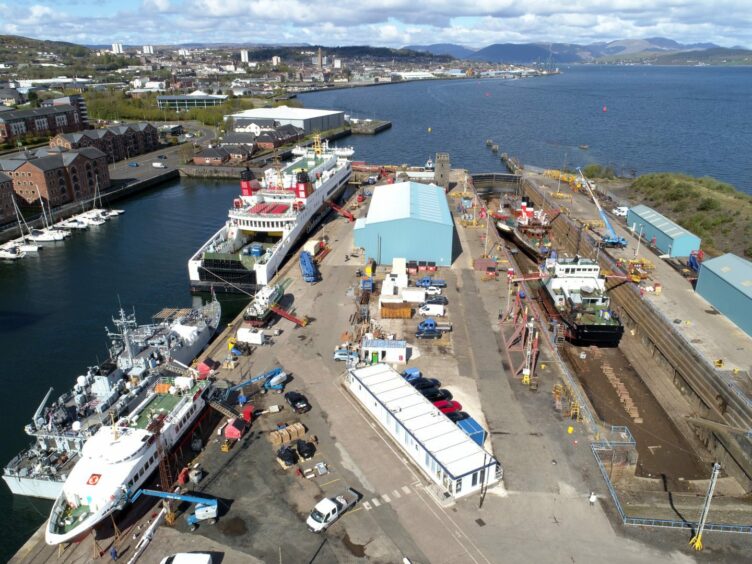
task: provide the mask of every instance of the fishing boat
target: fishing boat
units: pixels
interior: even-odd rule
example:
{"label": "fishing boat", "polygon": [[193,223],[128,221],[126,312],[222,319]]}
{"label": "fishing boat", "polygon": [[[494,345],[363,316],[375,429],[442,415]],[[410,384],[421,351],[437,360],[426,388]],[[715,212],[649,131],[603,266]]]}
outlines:
{"label": "fishing boat", "polygon": [[101,426],[108,413],[117,418],[130,413],[141,402],[152,385],[160,378],[181,376],[188,372],[188,366],[210,341],[220,322],[221,308],[215,297],[211,302],[196,308],[166,308],[156,314],[150,323],[138,325],[134,314],[126,314],[122,309],[113,321],[115,330],[105,329],[110,344],[108,360],[89,368],[84,374],[76,377],[72,388],[49,403],[53,390],[49,390],[23,431],[35,440],[32,445],[15,456],[4,468],[3,478],[13,494],[56,499],[62,490],[62,486],[78,460],[85,443]]}
{"label": "fishing boat", "polygon": [[565,339],[577,346],[617,347],[625,330],[617,314],[611,310],[605,279],[600,273],[600,267],[597,262],[582,257],[566,258],[557,258],[555,251],[542,267],[542,274],[545,279],[542,285],[542,294],[544,307],[551,318],[562,323]]}
{"label": "fishing boat", "polygon": [[429,156],[424,166],[425,171],[433,171],[434,169],[434,163],[431,157]]}
{"label": "fishing boat", "polygon": [[338,156],[324,146],[316,136],[313,146],[307,148],[306,153],[285,166],[279,165],[267,169],[261,181],[253,179],[250,172],[241,174],[241,195],[234,200],[226,222],[187,262],[191,289],[198,292],[214,287],[229,292],[256,292],[268,284],[300,238],[311,231],[330,210],[329,205],[343,192],[352,172],[351,162],[346,158]]}
{"label": "fishing boat", "polygon": [[146,397],[134,410],[111,425],[102,426],[84,445],[78,463],[74,466],[53,506],[45,531],[45,539],[48,544],[55,545],[81,540],[98,524],[116,511],[125,507],[131,495],[143,486],[158,467],[161,460],[193,426],[207,403],[206,397],[211,383],[189,376],[161,377],[156,381]]}
{"label": "fishing boat", "polygon": [[545,258],[551,250],[551,241],[550,237],[551,223],[558,214],[558,210],[553,216],[541,209],[536,209],[528,197],[524,196],[509,203],[505,203],[499,212],[494,213],[493,216],[497,221],[496,225],[500,233],[514,241],[522,251],[536,260]]}
{"label": "fishing boat", "polygon": [[248,322],[251,326],[258,327],[264,326],[268,320],[272,312],[272,306],[278,304],[284,293],[282,285],[277,284],[266,286],[259,290],[255,295],[253,300],[247,307],[244,313],[244,320]]}

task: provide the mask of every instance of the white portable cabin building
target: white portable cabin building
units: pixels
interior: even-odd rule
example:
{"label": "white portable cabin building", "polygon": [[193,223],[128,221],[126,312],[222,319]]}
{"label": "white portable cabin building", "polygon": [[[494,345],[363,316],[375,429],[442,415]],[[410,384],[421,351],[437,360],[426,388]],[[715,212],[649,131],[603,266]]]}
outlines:
{"label": "white portable cabin building", "polygon": [[502,468],[500,463],[453,423],[397,372],[385,364],[377,364],[363,368],[349,370],[346,379],[350,392],[389,435],[392,439],[413,462],[441,491],[447,497],[458,498],[466,496],[502,480]]}
{"label": "white portable cabin building", "polygon": [[409,350],[407,342],[403,340],[383,339],[371,339],[363,338],[361,345],[361,349],[362,359],[367,362],[380,363],[378,362],[388,363],[405,364],[409,359]]}

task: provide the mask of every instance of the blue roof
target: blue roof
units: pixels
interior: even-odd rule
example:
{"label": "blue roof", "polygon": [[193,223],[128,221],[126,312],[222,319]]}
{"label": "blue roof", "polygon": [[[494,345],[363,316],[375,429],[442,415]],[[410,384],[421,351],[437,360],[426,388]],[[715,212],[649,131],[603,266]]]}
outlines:
{"label": "blue roof", "polygon": [[703,261],[700,275],[705,268],[711,271],[747,296],[748,298],[752,299],[752,262],[731,253],[728,253],[721,256]]}
{"label": "blue roof", "polygon": [[648,206],[640,204],[629,209],[629,212],[638,216],[665,234],[672,239],[676,239],[685,236],[698,237],[682,227]]}
{"label": "blue roof", "polygon": [[[374,191],[365,224],[369,224],[404,219],[412,219],[448,225],[453,225],[446,196],[444,189],[432,184],[427,185],[414,182],[401,182],[403,183],[381,185],[377,186]],[[356,225],[356,229],[362,227]]]}
{"label": "blue roof", "polygon": [[369,340],[364,340],[362,344],[362,348],[404,348],[408,345],[405,340],[397,340],[375,339],[371,339]]}

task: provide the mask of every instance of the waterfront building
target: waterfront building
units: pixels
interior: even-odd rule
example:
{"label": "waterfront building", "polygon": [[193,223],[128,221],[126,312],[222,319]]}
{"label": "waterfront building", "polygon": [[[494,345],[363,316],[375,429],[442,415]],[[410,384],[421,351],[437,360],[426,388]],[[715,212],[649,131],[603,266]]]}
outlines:
{"label": "waterfront building", "polygon": [[373,258],[379,264],[391,264],[395,258],[405,258],[409,260],[433,262],[439,266],[450,266],[453,259],[453,249],[454,227],[444,189],[432,184],[428,185],[412,182],[404,182],[391,185],[382,185],[375,187],[367,216],[356,220],[354,231],[355,246],[364,249],[366,258]]}
{"label": "waterfront building", "polygon": [[35,153],[25,151],[0,158],[0,171],[12,179],[14,192],[19,196],[19,201],[30,206],[36,204],[40,197],[54,207],[74,201],[90,199],[94,194],[98,185],[100,190],[107,190],[111,184],[106,155],[101,151],[93,147],[88,147],[69,151],[59,147],[38,149]]}
{"label": "waterfront building", "polygon": [[696,287],[697,293],[710,303],[713,307],[724,315],[749,335],[752,336],[752,262],[730,253],[721,256],[706,260],[702,262]]}
{"label": "waterfront building", "polygon": [[662,253],[672,257],[688,257],[693,252],[699,251],[701,241],[699,237],[685,229],[648,206],[640,204],[629,209],[627,217],[627,224],[635,234],[640,234],[645,241]]}
{"label": "waterfront building", "polygon": [[13,183],[11,178],[7,175],[1,172],[0,173],[0,225],[8,223],[15,219],[15,214],[13,204]]}
{"label": "waterfront building", "polygon": [[236,121],[241,120],[251,120],[262,119],[273,120],[282,125],[292,125],[303,130],[306,135],[317,131],[325,131],[339,128],[344,126],[344,112],[340,111],[299,108],[284,106],[271,108],[260,108],[242,111],[234,114],[226,115],[225,119],[231,118]]}
{"label": "waterfront building", "polygon": [[61,132],[71,132],[80,130],[82,126],[80,115],[74,107],[69,105],[62,105],[54,107],[47,107],[19,110],[13,110],[0,113],[0,143],[14,143],[28,136],[35,137],[47,135],[54,135]]}
{"label": "waterfront building", "polygon": [[156,127],[149,123],[132,123],[109,128],[86,130],[82,132],[59,134],[50,140],[50,147],[60,147],[71,150],[87,147],[94,147],[102,151],[107,157],[108,162],[112,163],[152,151],[159,147],[159,133]]}
{"label": "waterfront building", "polygon": [[186,110],[194,108],[203,108],[216,106],[225,103],[228,97],[227,95],[211,95],[200,91],[196,91],[186,95],[165,95],[157,97],[157,104],[160,109],[167,109]]}

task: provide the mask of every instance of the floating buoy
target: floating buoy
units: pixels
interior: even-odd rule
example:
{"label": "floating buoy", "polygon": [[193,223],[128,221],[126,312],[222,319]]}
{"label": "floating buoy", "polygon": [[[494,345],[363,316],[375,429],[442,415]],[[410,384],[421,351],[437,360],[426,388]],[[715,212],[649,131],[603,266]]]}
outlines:
{"label": "floating buoy", "polygon": [[491,95],[491,93],[489,92],[485,92],[485,94],[483,94],[487,97],[490,97]]}
{"label": "floating buoy", "polygon": [[432,128],[430,126],[427,130],[429,134],[430,133],[432,132]]}
{"label": "floating buoy", "polygon": [[602,112],[605,113],[607,112],[607,107],[605,104],[602,108]]}

